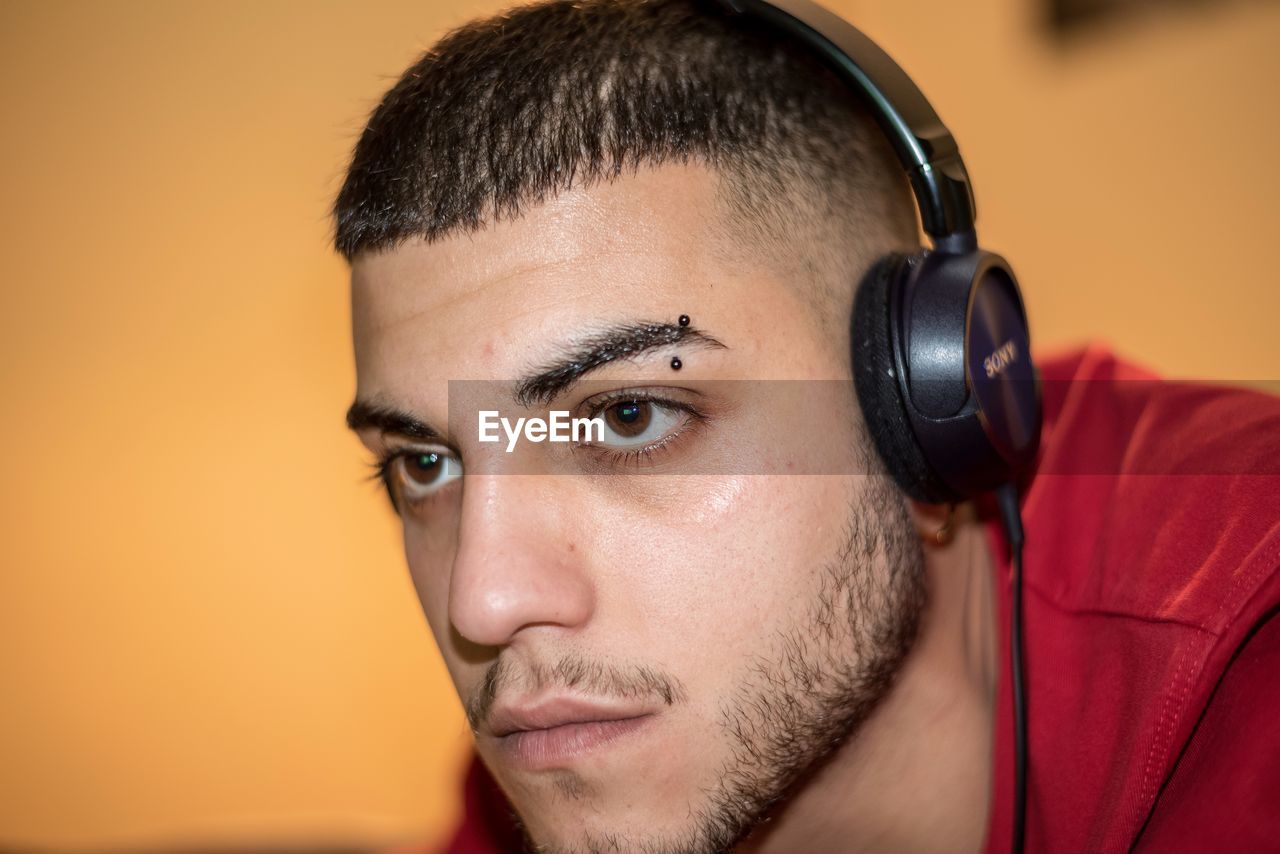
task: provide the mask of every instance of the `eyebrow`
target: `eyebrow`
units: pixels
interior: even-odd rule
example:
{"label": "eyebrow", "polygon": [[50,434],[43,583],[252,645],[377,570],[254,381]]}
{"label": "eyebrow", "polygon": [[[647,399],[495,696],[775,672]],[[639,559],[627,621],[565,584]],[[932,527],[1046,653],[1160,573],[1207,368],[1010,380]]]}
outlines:
{"label": "eyebrow", "polygon": [[545,404],[553,400],[587,374],[614,361],[634,359],[656,348],[687,342],[704,349],[728,349],[722,342],[695,327],[656,322],[632,322],[607,327],[572,344],[566,353],[518,382],[514,396],[517,403],[526,407],[536,403]]}
{"label": "eyebrow", "polygon": [[378,403],[356,399],[346,413],[346,423],[349,429],[356,431],[368,428],[375,428],[385,434],[394,434],[416,439],[432,440],[444,442],[444,438],[440,432],[408,412]]}
{"label": "eyebrow", "polygon": [[[565,355],[545,365],[518,382],[514,396],[520,406],[550,402],[587,374],[611,362],[636,358],[654,349],[686,341],[705,349],[729,349],[722,342],[695,327],[653,322],[636,322],[607,327],[574,343]],[[395,407],[373,401],[355,399],[346,413],[346,426],[353,431],[372,428],[384,434],[398,435],[414,439],[447,442],[443,434],[413,414]]]}

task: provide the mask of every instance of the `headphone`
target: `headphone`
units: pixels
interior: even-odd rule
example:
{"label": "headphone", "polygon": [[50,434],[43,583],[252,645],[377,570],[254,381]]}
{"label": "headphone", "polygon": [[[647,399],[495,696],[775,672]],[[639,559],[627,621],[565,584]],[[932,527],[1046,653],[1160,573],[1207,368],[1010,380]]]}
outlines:
{"label": "headphone", "polygon": [[925,230],[934,246],[909,255],[892,254],[877,261],[859,285],[850,323],[855,390],[870,434],[887,469],[908,496],[927,503],[952,502],[995,490],[1014,561],[1011,643],[1015,731],[1015,791],[1013,851],[1022,851],[1025,819],[1026,720],[1022,670],[1022,530],[1016,483],[1028,472],[1038,452],[1042,421],[1038,378],[1031,359],[1026,314],[1014,273],[1005,258],[979,247],[975,231],[976,210],[968,175],[954,139],[917,86],[885,52],[849,23],[808,0],[716,0],[725,11],[754,19],[805,46],[865,102],[907,172]]}
{"label": "headphone", "polygon": [[718,0],[725,9],[761,21],[806,46],[864,100],[905,168],[932,248],[906,256],[894,254],[876,261],[859,287],[850,326],[856,393],[876,448],[896,482],[913,499],[934,503],[962,500],[1017,480],[1035,458],[1040,436],[1040,402],[1024,307],[1012,268],[1000,255],[979,248],[974,228],[976,212],[970,182],[955,141],[919,89],[886,53],[846,21],[807,0]]}

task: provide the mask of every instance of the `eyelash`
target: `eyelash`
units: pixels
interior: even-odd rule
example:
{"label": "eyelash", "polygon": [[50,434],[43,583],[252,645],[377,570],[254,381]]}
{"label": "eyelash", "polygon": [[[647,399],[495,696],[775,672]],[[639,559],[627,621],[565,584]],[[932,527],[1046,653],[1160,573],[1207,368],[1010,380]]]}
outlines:
{"label": "eyelash", "polygon": [[587,417],[594,418],[599,416],[613,405],[628,402],[646,403],[680,412],[688,417],[688,422],[662,438],[648,445],[622,450],[609,450],[606,446],[596,443],[581,446],[619,469],[638,468],[664,450],[669,450],[669,446],[690,430],[706,422],[708,417],[702,411],[688,403],[674,400],[640,390],[625,389],[607,393],[583,403],[579,408],[585,408]]}
{"label": "eyelash", "polygon": [[[704,413],[690,404],[639,391],[629,390],[618,390],[584,402],[578,409],[586,408],[587,417],[595,418],[612,406],[623,402],[637,402],[664,407],[683,413],[689,418],[689,422],[657,441],[645,446],[618,451],[599,444],[579,445],[618,469],[638,468],[655,457],[692,428],[705,423],[708,419]],[[422,452],[421,448],[405,447],[386,448],[373,459],[366,462],[371,472],[363,479],[367,482],[379,481],[397,513],[395,493],[391,478],[391,467],[401,457]],[[439,490],[414,502],[414,506],[420,506],[438,497],[445,490]],[[446,450],[451,456],[455,452]]]}
{"label": "eyelash", "polygon": [[[365,482],[379,481],[384,491],[390,501],[394,510],[399,514],[400,510],[396,503],[396,497],[391,477],[391,468],[401,457],[424,452],[421,448],[406,447],[386,448],[378,453],[375,458],[365,463],[372,471],[364,478]],[[441,489],[433,492],[416,500],[407,502],[411,507],[420,507],[438,498],[445,490]],[[452,456],[454,452],[444,448],[445,453]]]}
{"label": "eyelash", "polygon": [[365,461],[371,472],[364,478],[365,482],[379,481],[389,489],[389,467],[396,457],[406,451],[402,449],[393,450],[389,449],[377,454],[374,459]]}

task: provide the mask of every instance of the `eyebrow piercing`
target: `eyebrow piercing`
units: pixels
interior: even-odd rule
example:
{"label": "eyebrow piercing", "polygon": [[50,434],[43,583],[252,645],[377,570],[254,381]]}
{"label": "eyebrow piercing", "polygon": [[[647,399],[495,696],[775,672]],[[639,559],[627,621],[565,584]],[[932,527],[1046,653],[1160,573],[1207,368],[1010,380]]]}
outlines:
{"label": "eyebrow piercing", "polygon": [[[677,371],[681,369],[683,365],[682,360],[677,356],[671,358],[670,365],[672,369]],[[690,323],[690,317],[686,314],[681,314],[678,318],[678,323],[680,327],[688,327]]]}

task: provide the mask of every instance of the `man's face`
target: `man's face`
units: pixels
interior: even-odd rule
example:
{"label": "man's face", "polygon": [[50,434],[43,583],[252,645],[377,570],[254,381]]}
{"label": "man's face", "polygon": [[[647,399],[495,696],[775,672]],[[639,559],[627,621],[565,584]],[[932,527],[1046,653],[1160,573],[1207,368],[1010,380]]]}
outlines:
{"label": "man's face", "polygon": [[[714,850],[738,840],[799,776],[860,722],[885,690],[911,639],[920,602],[920,555],[899,494],[866,458],[868,448],[853,396],[843,319],[825,323],[786,265],[747,261],[730,237],[712,173],[700,167],[666,166],[559,196],[478,233],[361,256],[353,266],[353,316],[359,399],[377,410],[359,435],[375,454],[391,458],[386,475],[402,516],[407,560],[426,616],[475,729],[477,750],[510,799],[532,840],[550,850]],[[600,441],[570,444],[478,441],[477,409],[498,410],[511,421],[561,410],[606,421]]]}

